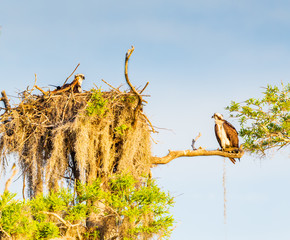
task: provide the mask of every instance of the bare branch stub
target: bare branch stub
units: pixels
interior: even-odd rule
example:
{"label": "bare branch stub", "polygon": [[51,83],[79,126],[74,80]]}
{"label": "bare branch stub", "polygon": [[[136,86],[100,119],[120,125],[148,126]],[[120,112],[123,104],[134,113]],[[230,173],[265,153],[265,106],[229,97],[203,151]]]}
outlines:
{"label": "bare branch stub", "polygon": [[201,135],[201,134],[200,132],[196,138],[192,140],[192,145],[191,145],[193,150],[198,150],[195,148],[195,144],[198,139]]}
{"label": "bare branch stub", "polygon": [[149,84],[149,82],[147,82],[143,89],[140,91],[140,94],[142,94],[145,89],[146,89]]}

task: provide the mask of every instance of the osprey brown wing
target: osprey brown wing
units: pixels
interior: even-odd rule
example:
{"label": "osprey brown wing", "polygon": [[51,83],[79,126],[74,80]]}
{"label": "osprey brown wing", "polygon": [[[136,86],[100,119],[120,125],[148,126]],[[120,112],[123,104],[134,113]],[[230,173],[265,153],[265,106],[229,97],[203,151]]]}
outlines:
{"label": "osprey brown wing", "polygon": [[229,138],[231,145],[231,147],[234,147],[239,148],[239,143],[238,134],[234,126],[225,120],[223,124],[223,126],[227,135],[228,139]]}

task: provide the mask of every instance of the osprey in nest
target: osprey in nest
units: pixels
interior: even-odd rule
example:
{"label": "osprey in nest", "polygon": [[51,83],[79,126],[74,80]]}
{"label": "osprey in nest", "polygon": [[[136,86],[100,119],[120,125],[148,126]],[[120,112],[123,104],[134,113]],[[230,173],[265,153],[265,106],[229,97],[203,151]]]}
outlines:
{"label": "osprey in nest", "polygon": [[[218,113],[216,113],[211,117],[215,119],[215,134],[220,146],[222,149],[223,150],[227,148],[239,148],[239,143],[238,134],[234,126],[227,121],[223,118],[222,114]],[[230,159],[235,165],[236,160],[234,158],[230,158]]]}
{"label": "osprey in nest", "polygon": [[82,88],[81,87],[82,83],[85,78],[86,77],[82,74],[76,74],[74,80],[69,84],[64,84],[63,86],[59,87],[58,86],[56,90],[54,90],[54,92],[58,92],[69,91],[71,88],[74,93],[80,93],[82,92]]}

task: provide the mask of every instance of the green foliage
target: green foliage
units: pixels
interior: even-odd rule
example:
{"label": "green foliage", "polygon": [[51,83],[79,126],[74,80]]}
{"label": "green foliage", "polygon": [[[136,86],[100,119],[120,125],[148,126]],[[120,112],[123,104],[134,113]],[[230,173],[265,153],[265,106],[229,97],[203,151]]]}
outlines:
{"label": "green foliage", "polygon": [[122,137],[125,133],[127,129],[128,131],[129,127],[127,125],[123,124],[121,124],[121,125],[115,128],[114,129],[115,133],[121,135]]}
{"label": "green foliage", "polygon": [[[123,235],[124,239],[137,239],[137,237],[146,235],[148,239],[155,234],[165,237],[170,235],[174,221],[172,216],[169,213],[169,209],[174,203],[173,198],[167,193],[162,192],[157,186],[153,180],[147,180],[142,183],[138,182],[132,175],[114,175],[109,179],[106,192],[100,186],[98,181],[89,186],[85,185],[82,185],[78,188],[80,192],[80,199],[83,200],[94,199],[95,202],[98,198],[106,207],[105,215],[114,217],[114,222],[118,225],[129,226],[123,230]],[[96,211],[92,207],[91,211]],[[89,196],[93,192],[93,196]]]}
{"label": "green foliage", "polygon": [[34,231],[36,231],[36,226],[33,220],[29,210],[26,205],[25,202],[14,199],[16,195],[6,191],[1,195],[0,200],[0,224],[1,228],[0,233],[2,232],[9,236],[16,236],[16,237],[24,235],[26,236],[22,239],[28,239],[32,237]]}
{"label": "green foliage", "polygon": [[27,203],[30,207],[33,215],[37,220],[43,221],[49,218],[48,217],[44,212],[53,212],[58,213],[62,211],[69,211],[73,202],[74,198],[73,194],[68,190],[66,189],[61,189],[60,191],[56,192],[50,192],[50,194],[46,196],[40,195],[37,196],[33,199]]}
{"label": "green foliage", "polygon": [[80,202],[89,201],[87,200],[95,201],[99,199],[102,199],[104,193],[101,188],[101,178],[97,179],[91,184],[84,184],[78,183],[77,188],[78,193],[79,193],[78,197],[78,201]]}
{"label": "green foliage", "polygon": [[100,238],[100,234],[98,230],[95,230],[91,232],[89,231],[84,233],[85,240],[86,239],[99,239]]}
{"label": "green foliage", "polygon": [[41,222],[36,224],[37,226],[37,230],[35,234],[34,239],[49,239],[54,238],[59,236],[59,228],[54,224],[56,223],[50,222]]}
{"label": "green foliage", "polygon": [[88,103],[86,110],[87,114],[90,116],[96,115],[101,116],[105,114],[107,110],[107,100],[103,98],[103,94],[101,90],[102,89],[93,89],[91,90],[93,93],[89,102]]}
{"label": "green foliage", "polygon": [[[112,175],[105,182],[100,179],[96,179],[92,184],[78,184],[77,191],[79,196],[76,196],[68,190],[62,189],[56,192],[51,192],[47,195],[39,195],[29,201],[25,201],[15,200],[15,195],[7,192],[0,196],[0,238],[6,236],[10,236],[16,239],[49,239],[65,235],[75,237],[80,234],[83,239],[100,239],[113,231],[118,232],[119,239],[138,239],[139,237],[150,239],[156,235],[162,239],[170,236],[174,221],[169,212],[169,208],[173,205],[173,199],[169,194],[162,191],[153,180],[143,178],[138,180],[130,175]],[[82,231],[78,230],[84,225],[91,214],[103,216],[106,226],[102,230],[95,227],[88,229],[83,226]],[[98,207],[101,202],[102,208]]]}
{"label": "green foliage", "polygon": [[173,205],[173,198],[169,196],[169,194],[163,192],[158,188],[153,180],[148,180],[139,187],[135,179],[132,176],[128,175],[123,177],[118,176],[118,177],[112,180],[110,186],[112,194],[109,199],[112,208],[114,208],[120,216],[124,216],[129,222],[132,227],[127,232],[129,239],[137,239],[138,236],[147,235],[148,237],[155,233],[162,232],[162,236],[169,236],[174,221],[171,215],[169,215],[169,207]]}
{"label": "green foliage", "polygon": [[251,98],[241,103],[232,102],[226,109],[231,112],[231,117],[238,118],[241,124],[241,129],[239,133],[244,139],[244,148],[254,153],[260,153],[265,154],[265,150],[276,147],[281,148],[290,145],[290,117],[289,113],[290,109],[290,83],[284,86],[283,83],[280,90],[277,86],[268,85],[263,94],[263,98],[259,99]]}
{"label": "green foliage", "polygon": [[125,97],[124,96],[124,101],[128,102],[129,103],[135,103],[137,99],[136,95],[135,94],[133,95],[129,95]]}

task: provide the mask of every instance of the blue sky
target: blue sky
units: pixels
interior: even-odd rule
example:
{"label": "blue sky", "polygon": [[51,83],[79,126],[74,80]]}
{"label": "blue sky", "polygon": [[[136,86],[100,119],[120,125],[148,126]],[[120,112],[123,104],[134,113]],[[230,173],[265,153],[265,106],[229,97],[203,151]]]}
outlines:
{"label": "blue sky", "polygon": [[[154,155],[163,156],[169,150],[181,150],[190,148],[192,138],[203,133],[196,145],[209,149],[216,149],[218,145],[213,132],[214,121],[210,118],[214,112],[220,112],[229,117],[224,108],[233,100],[242,101],[248,98],[261,96],[262,87],[271,84],[288,83],[290,78],[290,3],[286,1],[250,1],[208,0],[188,1],[184,0],[110,1],[54,1],[0,1],[0,76],[1,89],[12,95],[34,83],[34,73],[38,74],[38,86],[60,85],[80,62],[78,72],[85,74],[84,89],[90,89],[95,84],[107,90],[101,78],[115,86],[125,85],[123,73],[125,52],[134,44],[135,50],[130,60],[129,73],[132,83],[138,87],[150,82],[146,93],[151,95],[145,110],[154,125],[168,130],[159,130],[159,134],[152,136],[159,143],[152,146]],[[171,192],[176,198],[176,204],[173,210],[176,220],[176,228],[171,239],[176,240],[217,240],[221,239],[238,240],[256,240],[289,239],[290,205],[290,177],[289,148],[278,153],[272,152],[264,159],[260,160],[254,156],[246,155],[235,165],[226,159],[227,221],[224,225],[223,206],[223,158],[213,157],[181,158],[173,161],[165,166],[159,166],[153,169],[153,175],[163,189]],[[18,181],[11,186],[11,190],[18,191],[22,182]],[[238,121],[230,120],[239,130]],[[2,177],[0,187],[6,181]]]}

